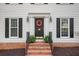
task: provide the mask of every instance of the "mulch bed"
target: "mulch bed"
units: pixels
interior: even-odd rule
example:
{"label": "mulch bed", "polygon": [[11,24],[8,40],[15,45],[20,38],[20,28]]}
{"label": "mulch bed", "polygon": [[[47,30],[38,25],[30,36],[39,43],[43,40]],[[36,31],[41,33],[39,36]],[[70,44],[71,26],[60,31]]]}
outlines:
{"label": "mulch bed", "polygon": [[0,50],[0,56],[24,56],[25,54],[25,49],[23,48],[19,49],[15,49],[5,50]]}
{"label": "mulch bed", "polygon": [[[54,56],[79,56],[79,47],[69,48],[63,48],[55,47],[53,53]],[[0,50],[0,56],[25,56],[25,49],[23,48],[19,49],[15,49],[5,50]]]}
{"label": "mulch bed", "polygon": [[58,47],[54,48],[54,53],[53,51],[54,56],[79,56],[79,47],[76,47],[72,48],[74,47],[70,48],[58,48],[60,47],[56,48]]}

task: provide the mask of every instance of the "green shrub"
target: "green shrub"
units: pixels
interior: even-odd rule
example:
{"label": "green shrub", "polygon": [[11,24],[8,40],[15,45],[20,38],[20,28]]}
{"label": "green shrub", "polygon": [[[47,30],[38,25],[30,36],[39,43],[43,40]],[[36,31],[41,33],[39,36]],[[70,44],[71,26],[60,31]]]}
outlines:
{"label": "green shrub", "polygon": [[50,36],[45,36],[44,39],[45,42],[48,43],[49,37]]}
{"label": "green shrub", "polygon": [[32,36],[29,37],[29,43],[34,43],[36,41],[36,37],[32,35]]}

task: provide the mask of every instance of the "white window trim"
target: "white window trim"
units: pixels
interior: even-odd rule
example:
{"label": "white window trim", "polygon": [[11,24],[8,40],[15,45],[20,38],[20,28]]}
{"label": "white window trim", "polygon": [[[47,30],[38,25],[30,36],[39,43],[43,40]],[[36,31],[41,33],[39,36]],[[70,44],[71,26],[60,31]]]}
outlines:
{"label": "white window trim", "polygon": [[[17,18],[9,18],[9,38],[18,38],[19,36],[19,19]],[[11,19],[17,19],[17,36],[11,36],[11,27],[12,29],[11,24]],[[15,27],[14,26],[14,28],[15,28]]]}
{"label": "white window trim", "polygon": [[66,18],[68,19],[68,36],[62,36],[61,33],[61,22],[63,18],[60,18],[60,38],[69,38],[70,36],[70,18]]}

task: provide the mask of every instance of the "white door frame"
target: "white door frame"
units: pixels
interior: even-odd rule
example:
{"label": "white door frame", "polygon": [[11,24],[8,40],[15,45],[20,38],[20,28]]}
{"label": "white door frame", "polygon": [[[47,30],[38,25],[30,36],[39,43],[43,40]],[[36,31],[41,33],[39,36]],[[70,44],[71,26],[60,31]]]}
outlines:
{"label": "white door frame", "polygon": [[[50,18],[50,13],[28,13],[28,17],[31,18],[31,17],[34,18],[44,18],[44,36],[47,35],[45,32],[46,31],[45,26],[45,18]],[[35,25],[33,23],[34,27],[33,25],[34,29],[33,30],[34,32],[33,36],[34,34],[35,36]],[[35,19],[33,21],[35,24]],[[30,22],[30,19],[29,20]]]}

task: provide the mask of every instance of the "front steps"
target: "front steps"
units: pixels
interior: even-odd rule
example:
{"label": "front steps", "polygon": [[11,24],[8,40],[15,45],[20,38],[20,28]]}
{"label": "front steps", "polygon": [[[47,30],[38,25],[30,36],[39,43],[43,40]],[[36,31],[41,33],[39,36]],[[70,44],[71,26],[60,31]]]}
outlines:
{"label": "front steps", "polygon": [[37,36],[36,39],[43,39],[42,35],[41,37]]}
{"label": "front steps", "polygon": [[28,56],[33,55],[41,56],[46,55],[53,55],[51,53],[51,49],[49,43],[46,43],[42,40],[38,40],[34,43],[30,43],[28,48],[27,53]]}
{"label": "front steps", "polygon": [[39,44],[38,42],[42,43],[43,42],[44,44],[44,40],[39,38],[38,40],[37,38],[36,42]]}

